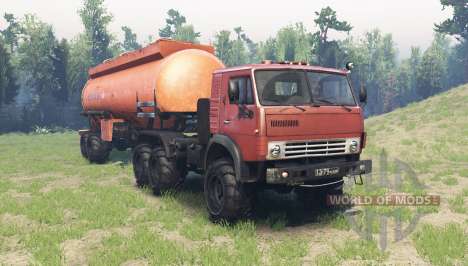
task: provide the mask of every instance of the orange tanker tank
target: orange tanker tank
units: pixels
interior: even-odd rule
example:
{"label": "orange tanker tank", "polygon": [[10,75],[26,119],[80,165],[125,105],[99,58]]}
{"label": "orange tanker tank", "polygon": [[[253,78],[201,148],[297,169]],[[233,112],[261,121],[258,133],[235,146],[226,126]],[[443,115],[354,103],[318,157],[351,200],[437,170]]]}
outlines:
{"label": "orange tanker tank", "polygon": [[122,118],[132,120],[136,119],[138,103],[145,108],[156,109],[160,112],[196,112],[197,100],[201,98],[209,98],[211,93],[212,72],[225,66],[213,53],[214,49],[210,46],[167,40],[162,39],[140,50],[124,54],[117,58],[109,61],[90,69],[89,74],[90,78],[83,90],[82,97],[82,104],[85,112],[94,111],[103,111],[111,113],[114,118]]}

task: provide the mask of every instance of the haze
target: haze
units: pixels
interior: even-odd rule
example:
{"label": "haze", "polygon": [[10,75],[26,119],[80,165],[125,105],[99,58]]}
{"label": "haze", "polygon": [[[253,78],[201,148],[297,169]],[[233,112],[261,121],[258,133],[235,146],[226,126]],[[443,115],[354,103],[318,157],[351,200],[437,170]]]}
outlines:
{"label": "haze", "polygon": [[[112,0],[105,0],[108,10],[115,16],[109,30],[121,37],[120,26],[125,25],[131,27],[138,35],[139,40],[143,43],[147,40],[149,35],[157,35],[158,31],[165,23],[167,9],[173,8],[179,10],[187,19],[202,35],[200,39],[201,43],[211,43],[216,32],[223,29],[231,29],[240,25],[254,41],[260,41],[274,35],[281,27],[297,22],[303,22],[309,30],[314,30],[314,12],[328,5],[337,11],[338,18],[350,22],[353,27],[351,36],[360,36],[366,31],[377,27],[384,32],[392,33],[399,50],[399,56],[407,57],[411,46],[419,46],[425,49],[430,43],[433,36],[433,25],[452,15],[450,10],[443,10],[439,0],[395,0],[391,1],[377,0],[359,0],[355,1],[337,0],[332,1],[318,0],[260,1],[245,0],[225,1],[213,1],[201,0],[197,1],[181,0],[161,1],[139,0],[126,1]],[[8,12],[20,16],[26,13],[35,13],[43,21],[52,24],[58,37],[71,38],[83,30],[77,11],[82,4],[82,0],[0,0],[0,13]],[[0,28],[5,28],[5,21],[0,20]],[[332,35],[333,38],[343,38],[347,35]]]}

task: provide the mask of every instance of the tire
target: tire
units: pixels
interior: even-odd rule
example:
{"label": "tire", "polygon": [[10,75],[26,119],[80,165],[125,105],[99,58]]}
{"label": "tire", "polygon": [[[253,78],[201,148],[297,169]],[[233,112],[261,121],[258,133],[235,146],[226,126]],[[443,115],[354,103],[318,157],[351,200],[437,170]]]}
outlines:
{"label": "tire", "polygon": [[302,187],[297,187],[295,190],[298,199],[307,207],[322,207],[327,205],[327,195],[342,195],[343,191],[344,179],[343,182],[329,186],[325,187],[312,188]]}
{"label": "tire", "polygon": [[223,158],[216,161],[209,166],[204,179],[204,193],[208,211],[212,221],[217,222],[221,220],[225,220],[230,222],[241,218],[245,218],[251,216],[253,202],[254,192],[249,190],[246,186],[238,182],[237,183],[233,163],[231,160]]}
{"label": "tire", "polygon": [[143,187],[149,185],[149,177],[150,173],[149,166],[152,150],[151,145],[146,143],[142,143],[133,148],[132,162],[135,179],[138,187]]}
{"label": "tire", "polygon": [[88,134],[82,134],[84,135],[80,135],[80,147],[81,155],[86,159],[88,159],[87,144]]}
{"label": "tire", "polygon": [[112,147],[110,143],[101,140],[99,136],[94,134],[90,134],[87,139],[86,142],[86,152],[89,161],[95,163],[100,163],[98,164],[104,163],[109,159],[109,155]]}
{"label": "tire", "polygon": [[158,147],[153,150],[150,162],[150,170],[149,183],[152,189],[153,194],[158,195],[166,191],[176,189],[184,180],[186,172],[185,167],[177,164],[175,160],[168,158],[165,151],[163,147]]}

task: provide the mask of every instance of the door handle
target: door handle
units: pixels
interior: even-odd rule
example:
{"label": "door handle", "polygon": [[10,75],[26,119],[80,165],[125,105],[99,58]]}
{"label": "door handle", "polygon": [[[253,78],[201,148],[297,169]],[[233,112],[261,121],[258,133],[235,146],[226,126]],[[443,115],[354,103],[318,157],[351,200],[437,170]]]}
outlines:
{"label": "door handle", "polygon": [[231,120],[224,120],[224,124],[230,124],[231,122]]}

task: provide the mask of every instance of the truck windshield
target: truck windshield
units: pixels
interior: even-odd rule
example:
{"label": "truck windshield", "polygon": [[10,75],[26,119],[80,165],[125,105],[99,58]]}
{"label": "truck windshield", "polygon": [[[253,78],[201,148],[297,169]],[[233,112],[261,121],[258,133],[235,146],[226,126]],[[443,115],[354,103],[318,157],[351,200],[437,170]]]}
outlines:
{"label": "truck windshield", "polygon": [[352,106],[356,105],[347,77],[343,75],[328,73],[323,73],[299,70],[257,70],[255,73],[256,84],[258,92],[260,103],[267,106],[290,105],[308,105],[312,104],[323,105],[348,105]]}

